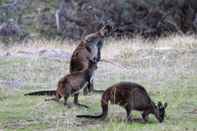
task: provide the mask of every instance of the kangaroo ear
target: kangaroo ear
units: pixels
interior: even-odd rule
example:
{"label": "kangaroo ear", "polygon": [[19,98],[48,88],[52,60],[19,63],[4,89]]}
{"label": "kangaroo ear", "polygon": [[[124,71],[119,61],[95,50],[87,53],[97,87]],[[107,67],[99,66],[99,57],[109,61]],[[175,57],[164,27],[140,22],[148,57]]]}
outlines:
{"label": "kangaroo ear", "polygon": [[161,108],[162,104],[159,100],[158,105],[159,108],[160,106]]}
{"label": "kangaroo ear", "polygon": [[107,30],[109,33],[112,29],[112,26],[108,24],[107,24],[105,25],[104,25],[102,29],[105,30]]}
{"label": "kangaroo ear", "polygon": [[105,25],[105,28],[109,30],[110,30],[112,29],[112,25],[111,27],[108,23],[108,25]]}
{"label": "kangaroo ear", "polygon": [[168,105],[165,101],[164,106],[165,109]]}

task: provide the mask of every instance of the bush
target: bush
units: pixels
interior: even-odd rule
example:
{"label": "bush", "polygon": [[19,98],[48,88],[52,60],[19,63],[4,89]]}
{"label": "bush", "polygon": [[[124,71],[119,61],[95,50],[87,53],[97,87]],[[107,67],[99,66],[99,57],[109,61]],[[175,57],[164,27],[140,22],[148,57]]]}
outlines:
{"label": "bush", "polygon": [[51,0],[33,0],[10,0],[12,1],[5,0],[1,0],[0,3],[4,3],[0,7],[0,24],[7,22],[12,18],[19,26],[24,28],[27,32],[31,34],[35,34],[49,38],[53,38],[59,36],[63,38],[80,39],[85,35],[96,31],[100,28],[105,24],[109,24],[115,27],[113,35],[121,37],[125,35],[131,37],[137,34],[144,36],[145,38],[165,36],[176,32],[181,33],[185,33],[196,32],[197,22],[196,14],[197,8],[197,4],[196,0],[127,0],[61,0],[57,1]]}

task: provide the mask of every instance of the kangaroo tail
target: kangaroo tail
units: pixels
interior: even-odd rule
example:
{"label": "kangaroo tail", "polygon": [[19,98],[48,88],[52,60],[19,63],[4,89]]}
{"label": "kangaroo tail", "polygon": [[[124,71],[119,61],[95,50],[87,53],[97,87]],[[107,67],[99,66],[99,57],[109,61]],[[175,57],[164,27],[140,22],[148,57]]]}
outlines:
{"label": "kangaroo tail", "polygon": [[25,96],[30,95],[40,96],[43,95],[52,96],[56,95],[56,91],[54,90],[47,90],[45,91],[37,91],[24,94]]}
{"label": "kangaroo tail", "polygon": [[108,106],[109,96],[105,94],[107,93],[105,91],[104,93],[101,100],[102,112],[100,115],[78,115],[75,117],[82,118],[95,118],[95,119],[99,118],[103,118],[103,119],[107,116],[108,110]]}
{"label": "kangaroo tail", "polygon": [[98,118],[102,118],[103,116],[103,114],[101,114],[96,116],[88,115],[78,115],[75,117],[82,118],[96,118],[94,119]]}
{"label": "kangaroo tail", "polygon": [[112,60],[101,59],[100,62],[103,62],[108,63],[121,68],[123,69],[127,69],[129,68],[125,66],[115,62],[111,61]]}

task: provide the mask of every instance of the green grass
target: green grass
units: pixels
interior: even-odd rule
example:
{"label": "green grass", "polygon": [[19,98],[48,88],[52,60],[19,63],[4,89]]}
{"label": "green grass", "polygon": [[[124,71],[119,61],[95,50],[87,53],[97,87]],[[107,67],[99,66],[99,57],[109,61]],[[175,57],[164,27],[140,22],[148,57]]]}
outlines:
{"label": "green grass", "polygon": [[[50,101],[45,103],[44,99],[47,97],[43,96],[34,97],[32,96],[23,96],[24,93],[34,90],[52,89],[56,89],[56,84],[59,78],[68,72],[68,62],[45,59],[9,58],[4,59],[0,58],[0,80],[21,80],[23,83],[19,89],[5,84],[0,84],[0,129],[7,131],[29,131],[36,130],[34,131],[42,130],[73,131],[77,130],[100,131],[100,130],[107,131],[140,131],[155,131],[159,130],[166,131],[196,131],[197,129],[197,107],[197,77],[195,73],[188,76],[188,73],[180,75],[174,76],[174,79],[165,81],[159,81],[159,85],[152,84],[146,80],[146,78],[137,81],[145,86],[151,97],[155,102],[159,101],[168,102],[167,113],[167,117],[163,123],[158,123],[155,118],[151,115],[147,124],[138,121],[134,121],[131,123],[126,123],[125,118],[126,114],[124,110],[118,106],[110,106],[109,114],[106,120],[102,121],[82,119],[74,117],[78,114],[92,114],[100,112],[100,94],[85,96],[79,96],[80,102],[90,106],[90,109],[79,108],[72,105],[72,108],[64,107],[62,101],[58,103]],[[102,66],[103,62],[97,71],[95,84],[96,88],[105,89],[111,85],[122,80],[130,80],[132,77],[132,71],[122,71],[122,69],[114,69],[112,72],[106,65]],[[133,118],[141,118],[140,113],[138,112],[133,112]],[[69,98],[69,103],[72,103],[73,98]]]}
{"label": "green grass", "polygon": [[[159,101],[159,100],[168,102],[167,115],[165,122],[161,124],[157,122],[153,115],[151,116],[148,123],[145,124],[135,121],[131,124],[124,121],[125,117],[125,111],[117,106],[110,106],[110,112],[108,118],[103,122],[98,121],[94,121],[92,126],[91,120],[80,119],[76,119],[75,116],[77,114],[89,114],[97,112],[100,112],[100,106],[99,102],[100,96],[98,95],[95,96],[96,102],[89,100],[94,96],[86,96],[88,97],[81,96],[80,101],[89,105],[94,106],[89,109],[90,110],[80,109],[76,107],[72,107],[71,109],[64,107],[62,103],[48,102],[44,102],[45,97],[26,97],[22,95],[24,93],[21,91],[16,91],[16,94],[5,94],[9,91],[1,91],[0,96],[1,94],[0,123],[1,123],[0,127],[10,130],[14,129],[19,130],[37,130],[48,129],[53,128],[57,126],[57,121],[60,121],[58,129],[63,130],[67,126],[69,130],[75,130],[77,122],[81,128],[85,130],[88,127],[89,130],[96,131],[101,129],[105,131],[124,130],[131,130],[135,131],[140,130],[165,130],[167,131],[192,130],[190,131],[197,130],[196,122],[197,124],[197,114],[191,112],[195,109],[197,109],[197,93],[196,89],[197,87],[192,85],[197,85],[197,78],[193,78],[187,81],[192,83],[190,87],[190,85],[184,86],[180,86],[177,82],[177,86],[173,88],[162,89],[162,87],[150,92],[152,94],[151,96],[155,101]],[[140,114],[137,112],[133,112],[134,118],[139,118]],[[82,121],[86,122],[91,124],[89,125],[83,126]],[[69,125],[65,125],[63,124],[68,121]],[[94,127],[94,124],[99,127]]]}

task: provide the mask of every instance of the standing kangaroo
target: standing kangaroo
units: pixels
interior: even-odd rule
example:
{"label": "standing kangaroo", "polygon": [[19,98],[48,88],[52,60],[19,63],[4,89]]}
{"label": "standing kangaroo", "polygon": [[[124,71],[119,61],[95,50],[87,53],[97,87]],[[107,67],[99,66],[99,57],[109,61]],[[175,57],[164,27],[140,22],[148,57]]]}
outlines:
{"label": "standing kangaroo", "polygon": [[165,110],[167,106],[167,104],[166,102],[163,106],[161,102],[158,102],[158,105],[154,105],[156,104],[152,101],[144,87],[135,83],[127,82],[121,82],[110,87],[103,93],[101,101],[102,112],[101,114],[96,116],[88,115],[77,115],[77,117],[96,118],[105,118],[107,115],[108,111],[108,107],[109,101],[113,104],[117,104],[125,108],[127,115],[127,119],[128,121],[132,121],[131,112],[133,110],[141,111],[143,112],[142,115],[143,120],[146,121],[148,120],[148,116],[150,113],[154,114],[157,119],[159,122],[163,122],[165,114]]}
{"label": "standing kangaroo", "polygon": [[88,106],[81,104],[78,102],[79,90],[89,81],[91,77],[93,72],[97,69],[97,63],[98,62],[89,60],[89,65],[87,69],[82,71],[74,72],[65,76],[59,80],[58,84],[58,88],[55,90],[41,91],[33,92],[25,94],[26,95],[48,95],[50,96],[55,95],[55,98],[49,99],[47,100],[52,100],[59,101],[61,98],[62,96],[64,99],[64,105],[67,105],[67,99],[68,99],[70,95],[74,95],[74,104],[88,108]]}
{"label": "standing kangaroo", "polygon": [[[71,58],[70,67],[70,73],[72,73],[78,71],[86,70],[88,67],[89,59],[91,59],[96,58],[97,62],[99,62],[101,58],[101,50],[103,45],[103,41],[104,37],[108,36],[111,30],[111,26],[107,25],[106,25],[97,32],[87,35],[80,43],[74,51]],[[93,84],[93,80],[91,78],[88,84],[87,88],[84,89],[84,94],[86,94],[89,92],[94,90]]]}

